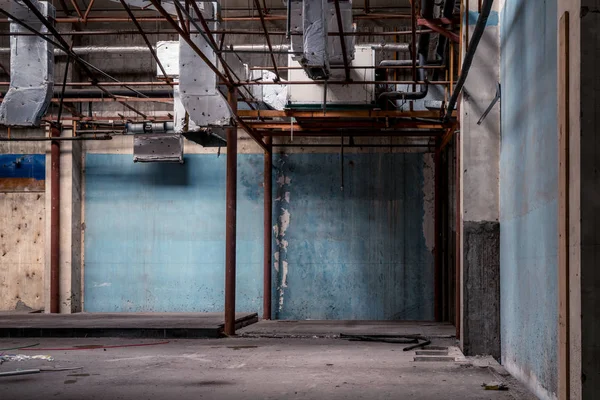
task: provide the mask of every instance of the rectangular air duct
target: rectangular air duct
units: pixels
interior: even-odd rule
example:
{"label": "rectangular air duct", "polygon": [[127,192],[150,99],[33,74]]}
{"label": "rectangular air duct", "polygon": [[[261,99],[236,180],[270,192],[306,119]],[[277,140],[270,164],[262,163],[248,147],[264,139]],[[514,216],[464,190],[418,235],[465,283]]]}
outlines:
{"label": "rectangular air duct", "polygon": [[[10,86],[0,106],[0,124],[10,126],[38,126],[50,103],[53,95],[54,63],[53,45],[37,36],[10,36]],[[8,10],[16,17],[43,34],[47,33],[47,29],[37,17],[27,6],[16,0],[2,0],[0,6],[4,9]],[[49,2],[39,2],[34,0],[34,4],[43,15],[51,21],[55,16],[55,8]],[[15,34],[30,33],[28,29],[15,22],[10,22],[10,32]]]}

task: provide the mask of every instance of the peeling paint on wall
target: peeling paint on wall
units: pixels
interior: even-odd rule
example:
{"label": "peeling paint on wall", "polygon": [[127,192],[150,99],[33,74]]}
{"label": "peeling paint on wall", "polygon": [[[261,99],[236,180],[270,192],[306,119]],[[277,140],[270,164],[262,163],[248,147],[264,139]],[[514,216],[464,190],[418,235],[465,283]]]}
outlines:
{"label": "peeling paint on wall", "polygon": [[[287,281],[289,269],[289,264],[287,260],[287,255],[289,243],[285,237],[291,221],[291,215],[288,208],[284,208],[284,203],[288,206],[290,202],[290,195],[291,177],[283,175],[283,167],[286,163],[288,159],[288,155],[284,154],[275,160],[275,167],[278,174],[276,179],[277,187],[277,196],[275,202],[275,209],[277,213],[277,223],[274,227],[275,239],[277,250],[277,267],[275,268],[278,273],[276,279],[276,288],[278,311],[281,311],[284,305],[284,296],[285,292],[284,288],[287,288]],[[281,271],[278,269],[281,265]]]}
{"label": "peeling paint on wall", "polygon": [[[430,155],[398,153],[349,154],[345,156],[345,190],[340,190],[339,154],[301,154],[293,153],[274,160],[276,190],[274,207],[276,256],[275,317],[281,319],[398,319],[427,320],[433,318],[433,256],[426,243],[433,243],[433,161]],[[431,213],[425,210],[427,201],[431,201]],[[288,193],[293,202],[285,202]]]}

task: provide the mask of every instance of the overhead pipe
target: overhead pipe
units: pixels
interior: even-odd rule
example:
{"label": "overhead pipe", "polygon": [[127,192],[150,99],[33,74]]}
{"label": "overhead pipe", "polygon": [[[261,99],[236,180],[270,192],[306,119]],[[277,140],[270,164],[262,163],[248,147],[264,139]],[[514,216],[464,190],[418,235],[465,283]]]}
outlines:
{"label": "overhead pipe", "polygon": [[[134,54],[151,54],[147,46],[80,46],[72,48],[72,50],[75,54],[80,55],[105,54],[117,54],[121,53]],[[268,52],[269,48],[265,45],[259,44],[253,44],[249,45],[234,45],[226,46],[226,50],[221,52],[228,52],[232,51],[239,52]],[[272,47],[274,52],[285,52],[289,50],[289,45],[273,45]],[[61,49],[55,48],[53,53],[57,56],[63,56],[68,55]],[[10,53],[10,47],[2,47],[0,50],[0,54],[6,54]],[[153,47],[154,51],[157,47]]]}
{"label": "overhead pipe", "polygon": [[442,120],[447,123],[451,117],[459,95],[462,90],[475,55],[476,50],[485,30],[488,18],[493,4],[493,0],[485,0],[481,8],[481,12],[479,16],[463,62],[461,73],[447,107],[446,113]]}
{"label": "overhead pipe", "polygon": [[[426,70],[425,68],[418,69],[419,75],[419,81],[426,82],[421,85],[421,90],[417,92],[400,92],[396,91],[390,92],[385,92],[380,95],[378,99],[380,101],[413,100],[417,100],[425,98],[428,92],[428,86]],[[426,33],[419,36],[418,49],[417,48],[419,66],[422,67],[426,66],[428,57],[429,48],[430,34]],[[434,0],[421,0],[421,14],[422,18],[429,19],[433,18]],[[407,51],[409,47],[407,43]],[[413,54],[413,58],[417,56]]]}

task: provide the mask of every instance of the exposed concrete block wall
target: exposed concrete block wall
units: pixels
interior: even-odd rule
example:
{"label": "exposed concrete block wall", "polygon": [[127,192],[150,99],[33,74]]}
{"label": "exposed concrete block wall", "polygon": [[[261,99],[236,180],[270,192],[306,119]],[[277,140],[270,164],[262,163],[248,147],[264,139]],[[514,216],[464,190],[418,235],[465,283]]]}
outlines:
{"label": "exposed concrete block wall", "polygon": [[518,0],[506,2],[502,11],[501,24],[502,141],[500,163],[500,263],[502,364],[514,375],[526,384],[539,398],[548,399],[555,398],[557,393],[558,315],[557,263],[558,168],[557,89],[557,0],[541,1]]}
{"label": "exposed concrete block wall", "polygon": [[[477,122],[495,97],[499,74],[500,55],[498,21],[498,3],[495,2],[488,20],[487,25],[478,47],[463,90],[460,112],[461,130],[461,181],[462,203],[461,211],[463,224],[461,235],[462,241],[461,312],[461,342],[464,352],[469,355],[486,354],[498,357],[500,329],[498,315],[499,289],[498,282],[498,253],[499,183],[500,109],[498,103],[479,126]],[[479,13],[477,2],[470,2],[468,13],[468,29],[463,28],[463,53],[466,49],[465,43],[467,36],[470,42]]]}
{"label": "exposed concrete block wall", "polygon": [[[463,340],[463,352],[470,354],[489,354],[496,358],[500,358],[500,339],[499,335],[500,315],[500,299],[498,295],[500,291],[500,226],[498,222],[475,222],[467,221],[464,225],[464,242],[465,248],[464,261],[464,290],[466,294],[464,302],[464,313],[468,316],[464,321],[464,329],[466,333]],[[477,335],[477,331],[482,333]]]}

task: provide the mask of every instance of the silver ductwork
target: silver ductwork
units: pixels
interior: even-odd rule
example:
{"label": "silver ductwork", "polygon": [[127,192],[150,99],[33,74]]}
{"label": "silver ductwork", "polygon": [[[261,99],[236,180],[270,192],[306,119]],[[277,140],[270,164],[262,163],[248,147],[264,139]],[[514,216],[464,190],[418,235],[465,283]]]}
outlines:
{"label": "silver ductwork", "polygon": [[[0,106],[0,124],[10,126],[38,126],[50,103],[53,95],[54,63],[53,46],[46,41],[36,36],[10,36],[10,86]],[[41,33],[47,33],[47,29],[26,5],[16,0],[0,0],[0,7],[11,12],[16,17]],[[33,0],[34,4],[44,16],[51,20],[55,18],[55,9],[50,3]],[[18,23],[10,22],[10,33],[24,33],[29,31]]]}
{"label": "silver ductwork", "polygon": [[[179,97],[191,120],[199,127],[216,128],[221,128],[232,125],[232,114],[227,101],[217,87],[218,83],[217,76],[188,44],[184,39],[180,38],[179,43]],[[192,31],[191,38],[194,43],[214,65],[217,65],[217,55],[208,43],[200,33],[192,33],[197,31],[192,24]],[[216,20],[216,11],[215,3],[197,3],[206,20]],[[218,22],[208,22],[211,30],[218,29]]]}

